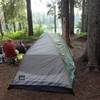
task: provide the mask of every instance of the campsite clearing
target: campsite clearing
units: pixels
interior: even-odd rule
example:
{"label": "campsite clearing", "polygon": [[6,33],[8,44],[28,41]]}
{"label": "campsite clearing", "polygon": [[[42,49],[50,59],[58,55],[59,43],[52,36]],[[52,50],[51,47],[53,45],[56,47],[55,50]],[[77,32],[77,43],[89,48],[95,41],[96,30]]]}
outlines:
{"label": "campsite clearing", "polygon": [[[84,44],[83,46],[83,42],[82,40],[81,44],[78,44],[78,40],[77,42],[73,42],[75,46],[77,43],[78,47],[77,45],[76,47],[72,49],[73,55],[74,56],[77,69],[77,73],[76,77],[74,90],[75,94],[75,96],[67,94],[54,93],[38,92],[33,91],[29,90],[18,90],[20,89],[7,90],[9,83],[15,76],[17,71],[18,71],[19,67],[17,66],[15,66],[11,65],[13,66],[6,64],[0,64],[0,100],[100,100],[100,72],[89,72],[80,70],[81,68],[85,66],[85,64],[83,63],[78,62],[77,59],[84,48],[83,49]],[[82,45],[80,47],[79,49],[79,45]]]}

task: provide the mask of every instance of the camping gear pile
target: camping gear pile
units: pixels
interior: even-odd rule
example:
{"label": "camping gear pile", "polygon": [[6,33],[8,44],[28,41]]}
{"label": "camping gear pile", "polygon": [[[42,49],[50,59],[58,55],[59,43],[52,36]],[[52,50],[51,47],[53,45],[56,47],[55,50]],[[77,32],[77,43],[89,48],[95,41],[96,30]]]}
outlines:
{"label": "camping gear pile", "polygon": [[11,40],[9,40],[5,42],[3,46],[4,54],[5,52],[5,60],[9,63],[15,63],[15,60],[17,56],[16,48],[14,44]]}
{"label": "camping gear pile", "polygon": [[1,48],[0,46],[0,63],[2,63],[6,62],[10,64],[16,64],[14,63],[18,62],[19,58],[23,58],[22,57],[24,53],[25,55],[26,49],[22,41],[19,41],[17,45],[19,46],[16,47],[15,43],[11,40],[7,40],[7,42],[6,40]]}
{"label": "camping gear pile", "polygon": [[29,89],[43,91],[59,92],[72,93],[73,93],[73,85],[75,77],[74,72],[75,74],[75,66],[72,57],[69,47],[68,47],[63,39],[58,35],[44,34],[46,35],[41,36],[39,40],[37,40],[35,44],[31,46],[31,48],[27,51],[21,64],[19,70],[16,75],[14,79],[10,84],[9,87],[9,89],[15,88],[24,89]]}

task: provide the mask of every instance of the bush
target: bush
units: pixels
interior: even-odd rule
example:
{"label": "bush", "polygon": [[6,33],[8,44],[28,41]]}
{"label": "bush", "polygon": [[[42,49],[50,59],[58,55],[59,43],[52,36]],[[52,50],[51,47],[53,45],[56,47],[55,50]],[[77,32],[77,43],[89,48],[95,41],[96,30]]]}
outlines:
{"label": "bush", "polygon": [[85,32],[80,32],[78,35],[77,33],[78,37],[83,37],[87,36],[87,33]]}
{"label": "bush", "polygon": [[13,40],[21,39],[25,39],[28,35],[23,31],[17,31],[15,32],[10,32],[5,34],[4,38],[7,39],[15,39]]}
{"label": "bush", "polygon": [[33,29],[34,33],[33,36],[29,36],[27,32],[25,30],[13,32],[8,32],[4,34],[3,39],[1,35],[0,37],[0,40],[6,40],[11,39],[16,40],[23,39],[28,41],[32,41],[38,39],[43,32],[44,34],[45,26],[37,24],[35,24]]}
{"label": "bush", "polygon": [[34,24],[33,31],[34,29],[34,35],[35,37],[39,37],[40,35],[44,33],[46,26],[44,25],[38,24]]}

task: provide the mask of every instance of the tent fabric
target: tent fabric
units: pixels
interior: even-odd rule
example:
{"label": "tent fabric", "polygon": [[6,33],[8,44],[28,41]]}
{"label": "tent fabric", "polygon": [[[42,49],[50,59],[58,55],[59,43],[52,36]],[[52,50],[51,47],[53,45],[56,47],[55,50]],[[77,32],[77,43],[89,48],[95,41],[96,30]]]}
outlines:
{"label": "tent fabric", "polygon": [[55,36],[50,34],[46,34],[42,36],[41,37],[30,49],[29,49],[25,55],[18,72],[17,73],[14,79],[10,84],[10,87],[8,88],[29,88],[35,90],[35,89],[47,91],[56,92],[68,92],[72,93],[73,83],[73,81],[75,77],[74,73],[75,71],[75,67],[70,51],[68,47],[60,36]]}
{"label": "tent fabric", "polygon": [[60,57],[61,55],[63,62],[64,60],[65,67],[66,69],[69,74],[70,82],[71,80],[72,84],[75,77],[74,73],[75,75],[75,64],[74,64],[72,56],[71,51],[67,44],[66,43],[63,39],[62,37],[61,39],[61,36],[56,34],[52,34],[51,36],[54,41],[56,46],[59,51]]}

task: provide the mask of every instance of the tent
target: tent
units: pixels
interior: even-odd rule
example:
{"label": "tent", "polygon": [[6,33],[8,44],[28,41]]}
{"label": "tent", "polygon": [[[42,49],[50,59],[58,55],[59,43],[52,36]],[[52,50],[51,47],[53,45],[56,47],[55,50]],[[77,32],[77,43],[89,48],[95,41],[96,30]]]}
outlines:
{"label": "tent", "polygon": [[29,89],[43,91],[59,92],[72,93],[73,93],[73,84],[75,77],[74,73],[75,71],[75,67],[71,54],[69,47],[67,46],[65,42],[59,35],[53,34],[45,34],[41,36],[40,39],[35,42],[26,53],[20,67],[18,72],[17,73],[17,74],[10,84],[9,89],[14,88],[25,89]]}

